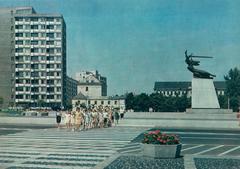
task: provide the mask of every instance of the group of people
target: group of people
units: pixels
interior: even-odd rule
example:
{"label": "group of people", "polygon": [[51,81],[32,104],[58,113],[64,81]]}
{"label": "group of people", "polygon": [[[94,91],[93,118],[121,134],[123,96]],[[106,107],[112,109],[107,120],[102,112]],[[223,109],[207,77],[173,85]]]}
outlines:
{"label": "group of people", "polygon": [[114,125],[116,126],[118,124],[119,120],[119,119],[124,117],[124,112],[119,113],[119,109],[116,108],[106,107],[99,106],[99,107],[88,108],[76,107],[75,110],[70,111],[72,110],[67,111],[63,114],[59,113],[58,112],[56,116],[56,120],[59,128],[60,126],[62,115],[63,115],[65,123],[67,129],[71,129],[73,131],[87,130],[91,128],[97,128],[110,127]]}

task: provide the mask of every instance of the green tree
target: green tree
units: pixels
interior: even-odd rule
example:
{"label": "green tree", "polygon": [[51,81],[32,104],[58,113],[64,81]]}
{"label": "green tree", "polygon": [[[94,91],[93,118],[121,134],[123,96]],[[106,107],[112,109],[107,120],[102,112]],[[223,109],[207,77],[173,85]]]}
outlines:
{"label": "green tree", "polygon": [[233,68],[235,69],[230,69],[228,73],[224,78],[226,82],[226,93],[228,98],[229,96],[230,100],[230,108],[234,109],[233,110],[233,111],[237,111],[240,104],[239,105],[240,101],[240,70],[237,68]]}
{"label": "green tree", "polygon": [[127,110],[132,109],[133,109],[134,105],[134,96],[132,92],[131,93],[127,93],[126,96],[125,102],[126,104],[126,108]]}
{"label": "green tree", "polygon": [[148,111],[150,103],[150,100],[148,95],[144,93],[141,94],[136,96],[135,96],[134,100],[134,104],[133,102],[134,106],[133,109],[136,111]]}
{"label": "green tree", "polygon": [[0,107],[2,107],[3,102],[4,104],[4,100],[1,96],[0,99]]}

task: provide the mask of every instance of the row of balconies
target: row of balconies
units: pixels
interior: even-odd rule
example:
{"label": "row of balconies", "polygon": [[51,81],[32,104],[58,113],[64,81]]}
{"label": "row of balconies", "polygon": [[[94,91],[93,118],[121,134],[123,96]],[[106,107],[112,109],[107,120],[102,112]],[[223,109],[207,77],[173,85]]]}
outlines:
{"label": "row of balconies", "polygon": [[[15,102],[18,102],[16,103],[21,102],[29,102],[33,103],[37,101],[32,99],[28,99],[24,98],[26,99],[15,99]],[[53,103],[57,102],[61,103],[61,99],[44,99],[45,102],[49,103]]]}
{"label": "row of balconies", "polygon": [[58,84],[54,83],[56,84],[15,84],[15,87],[26,87],[24,86],[29,87],[61,87],[62,85],[63,84]]}
{"label": "row of balconies", "polygon": [[21,53],[15,52],[15,56],[23,56],[28,55],[37,56],[41,55],[39,56],[48,56],[52,55],[57,56],[62,56],[62,52],[56,53],[58,52],[51,53],[47,53],[45,52],[41,53],[37,52],[39,53],[35,53],[27,52],[29,53],[23,52]]}
{"label": "row of balconies", "polygon": [[16,73],[18,71],[29,71],[33,72],[37,70],[40,71],[48,72],[55,71],[53,72],[57,71],[55,72],[60,72],[63,70],[60,68],[28,68],[24,67],[26,68],[15,68]]}
{"label": "row of balconies", "polygon": [[62,29],[56,29],[58,28],[50,29],[28,29],[25,28],[21,29],[15,29],[15,33],[27,33],[25,32],[29,33],[27,32],[34,33],[38,33],[36,32],[43,33],[56,33],[54,32],[59,33],[61,33]]}
{"label": "row of balconies", "polygon": [[59,40],[59,41],[63,38],[59,37],[50,38],[48,37],[15,37],[15,40],[48,40],[46,41],[51,40]]}
{"label": "row of balconies", "polygon": [[26,24],[35,25],[42,25],[40,24],[45,25],[61,25],[62,24],[61,21],[15,21],[15,25],[22,25]]}

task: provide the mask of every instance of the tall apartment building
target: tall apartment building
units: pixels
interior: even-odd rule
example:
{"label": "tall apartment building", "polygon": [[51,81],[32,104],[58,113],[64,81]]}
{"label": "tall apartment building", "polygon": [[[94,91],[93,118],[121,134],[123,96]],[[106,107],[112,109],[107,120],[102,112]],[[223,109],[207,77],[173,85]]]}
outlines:
{"label": "tall apartment building", "polygon": [[[31,7],[22,7],[16,8],[0,9],[0,22],[1,24],[3,19],[6,23],[6,26],[0,28],[0,35],[2,36],[7,33],[11,34],[5,38],[5,41],[1,40],[0,44],[6,44],[5,45],[7,49],[6,54],[0,54],[0,59],[5,59],[7,63],[4,65],[7,69],[6,77],[4,79],[0,79],[0,92],[5,89],[3,84],[8,84],[8,89],[12,92],[6,92],[4,99],[10,96],[9,102],[13,102],[15,106],[38,106],[38,102],[44,102],[46,106],[52,107],[57,106],[64,106],[67,98],[66,93],[66,26],[62,15],[56,14],[39,14]],[[0,66],[2,70],[3,62]],[[5,15],[1,15],[3,11]],[[2,45],[0,49],[2,51]],[[4,82],[6,78],[7,82]]]}
{"label": "tall apartment building", "polygon": [[101,96],[107,96],[107,78],[100,75],[100,73],[96,70],[94,71],[83,71],[76,73],[76,79],[79,83],[78,84],[78,94],[80,91],[83,95],[88,96],[92,96],[96,97]]}

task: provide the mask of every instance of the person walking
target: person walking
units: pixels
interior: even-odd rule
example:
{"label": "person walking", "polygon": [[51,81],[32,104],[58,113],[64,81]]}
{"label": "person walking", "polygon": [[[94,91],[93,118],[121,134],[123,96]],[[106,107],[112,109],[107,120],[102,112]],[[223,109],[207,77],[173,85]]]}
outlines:
{"label": "person walking", "polygon": [[115,109],[114,113],[115,125],[115,127],[118,123],[120,117],[119,113],[117,109]]}
{"label": "person walking", "polygon": [[83,114],[80,109],[81,108],[77,108],[76,111],[75,119],[76,129],[78,132],[80,129],[80,127],[83,121]]}
{"label": "person walking", "polygon": [[240,125],[240,108],[239,106],[237,114],[237,118],[239,122],[239,127]]}
{"label": "person walking", "polygon": [[61,118],[61,112],[58,110],[57,109],[56,116],[57,127],[60,128]]}
{"label": "person walking", "polygon": [[66,128],[69,129],[71,128],[71,114],[70,110],[66,112],[65,115],[65,120]]}

